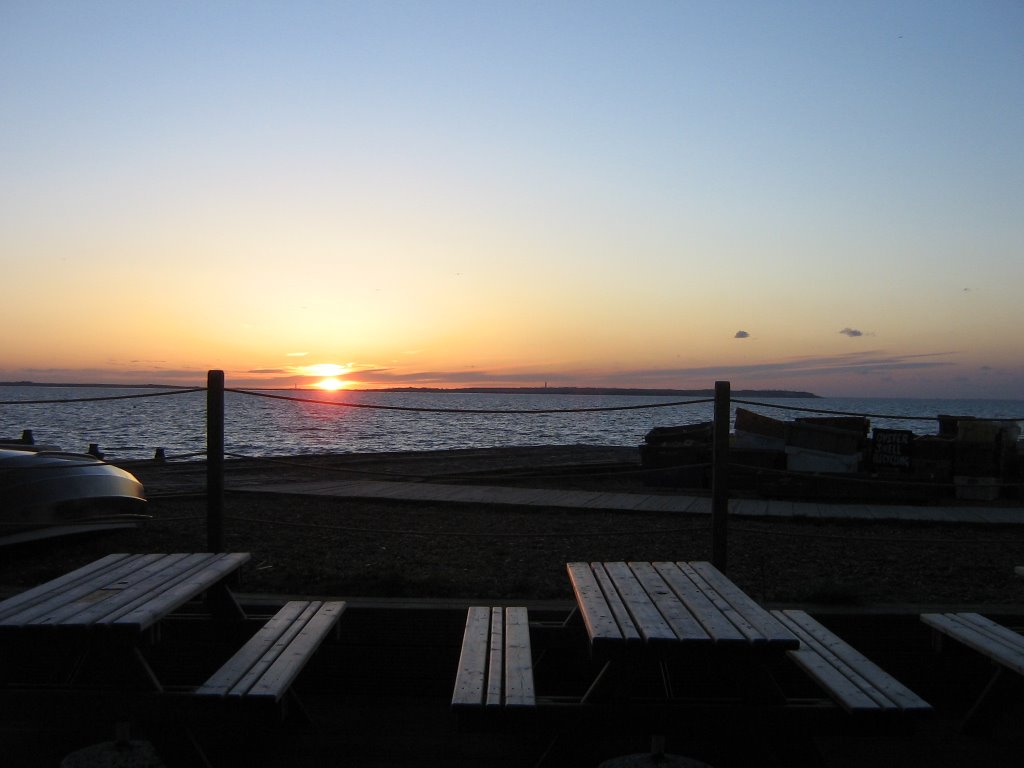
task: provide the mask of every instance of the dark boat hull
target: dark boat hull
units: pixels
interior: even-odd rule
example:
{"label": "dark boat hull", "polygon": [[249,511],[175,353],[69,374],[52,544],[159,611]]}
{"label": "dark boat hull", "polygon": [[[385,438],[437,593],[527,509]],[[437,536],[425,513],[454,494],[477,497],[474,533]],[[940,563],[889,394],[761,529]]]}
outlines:
{"label": "dark boat hull", "polygon": [[0,544],[94,530],[133,526],[145,519],[146,500],[141,482],[130,473],[87,454],[9,449],[0,449]]}

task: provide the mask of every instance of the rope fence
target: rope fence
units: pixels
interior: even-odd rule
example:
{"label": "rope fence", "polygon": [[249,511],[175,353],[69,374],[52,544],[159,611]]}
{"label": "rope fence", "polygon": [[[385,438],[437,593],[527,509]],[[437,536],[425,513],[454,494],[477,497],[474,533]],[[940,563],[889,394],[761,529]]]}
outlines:
{"label": "rope fence", "polygon": [[[923,416],[882,414],[878,413],[842,411],[841,410],[819,409],[802,406],[790,406],[773,403],[766,403],[737,399],[733,399],[732,403],[782,410],[822,414],[828,415],[886,419],[891,420],[920,421],[933,421],[938,419],[938,414]],[[1016,422],[1024,421],[1022,417],[986,417],[985,421]]]}
{"label": "rope fence", "polygon": [[[275,394],[265,391],[225,387],[225,392],[246,396],[296,403],[320,405],[331,407],[423,413],[505,415],[527,415],[587,413],[645,410],[705,404],[715,402],[713,397],[655,403],[615,406],[539,409],[479,409],[412,406],[398,406],[370,403],[361,403]],[[837,416],[849,416],[904,421],[936,421],[940,414],[916,415],[864,412],[789,405],[731,398],[731,403],[769,409]],[[89,397],[19,400],[0,400],[0,406],[53,405],[88,402],[114,401],[184,395],[207,391],[206,386],[165,391]],[[1013,422],[1024,422],[1024,415],[1014,417],[985,417],[986,421]]]}
{"label": "rope fence", "polygon": [[[217,552],[223,547],[222,525],[226,520],[245,523],[295,526],[352,533],[387,535],[522,538],[580,536],[663,535],[695,530],[702,526],[645,531],[545,532],[510,534],[367,529],[228,516],[223,511],[223,459],[227,457],[293,468],[384,477],[405,481],[510,479],[515,473],[458,472],[439,475],[389,472],[314,464],[291,458],[257,457],[224,450],[224,393],[299,405],[445,415],[505,415],[523,417],[556,414],[591,414],[687,407],[715,403],[711,461],[687,463],[689,470],[711,471],[713,561],[724,570],[728,481],[730,471],[767,477],[802,476],[820,474],[749,465],[730,459],[728,437],[730,414],[736,405],[828,416],[923,422],[939,420],[941,415],[914,415],[861,412],[731,398],[728,382],[716,382],[715,396],[650,403],[554,408],[456,408],[359,402],[287,395],[255,390],[225,387],[222,371],[211,371],[206,387],[199,387],[83,397],[0,401],[0,407],[49,406],[189,395],[205,391],[207,398],[207,449],[169,457],[158,447],[155,461],[183,460],[204,457],[209,468],[207,482],[209,546]],[[842,482],[897,486],[948,488],[954,483],[907,478],[842,476]],[[630,468],[594,467],[590,474],[606,477],[613,475],[664,475],[672,466]],[[587,467],[574,467],[572,473],[556,467],[548,471],[522,470],[523,478],[588,477]],[[1024,416],[984,418],[992,422],[1024,422]],[[1022,482],[1011,480],[990,484],[1000,487],[1023,487]],[[12,443],[32,444],[31,430],[25,430],[21,440]],[[90,453],[99,458],[98,446],[90,444]],[[733,527],[753,534],[760,531]]]}
{"label": "rope fence", "polygon": [[538,415],[542,414],[626,411],[685,406],[713,402],[712,398],[673,402],[624,406],[608,406],[588,408],[532,409],[481,409],[398,406],[340,401],[334,401],[278,395],[250,390],[226,388],[225,392],[264,398],[308,404],[313,404],[347,408],[362,408],[366,409],[423,413],[459,414],[512,415]]}

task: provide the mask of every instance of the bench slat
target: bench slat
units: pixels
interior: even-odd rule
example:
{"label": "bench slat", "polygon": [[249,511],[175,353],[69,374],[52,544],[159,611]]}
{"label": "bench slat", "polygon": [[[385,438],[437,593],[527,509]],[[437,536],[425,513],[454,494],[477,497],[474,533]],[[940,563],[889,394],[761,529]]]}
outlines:
{"label": "bench slat", "polygon": [[249,691],[249,696],[271,697],[277,700],[281,698],[333,628],[337,623],[344,608],[344,603],[336,602],[323,602],[315,611],[302,615],[305,620],[289,645],[279,655]]}
{"label": "bench slat", "polygon": [[802,648],[790,652],[790,657],[825,689],[848,711],[890,710],[901,711],[932,709],[929,704],[870,660],[802,610],[772,611],[772,615],[799,637]]}
{"label": "bench slat", "polygon": [[326,636],[336,624],[345,607],[345,602],[289,601],[269,620],[219,669],[194,693],[203,696],[251,697],[280,699]]}
{"label": "bench slat", "polygon": [[487,687],[485,704],[489,707],[500,707],[502,703],[503,662],[504,658],[504,628],[503,613],[500,607],[491,608],[489,640],[489,650],[487,670]]}
{"label": "bench slat", "polygon": [[201,695],[226,695],[249,670],[260,661],[268,648],[273,646],[288,628],[308,605],[306,601],[291,601],[281,608],[276,615],[269,620],[223,665],[195,692]]}
{"label": "bench slat", "polygon": [[528,613],[526,607],[494,607],[475,606],[469,607],[452,702],[453,708],[499,710],[503,708],[531,707],[536,705]]}
{"label": "bench slat", "polygon": [[491,617],[491,608],[481,606],[473,606],[468,609],[467,618],[452,703],[455,706],[474,706],[483,704],[489,644],[489,632]]}
{"label": "bench slat", "polygon": [[801,640],[800,654],[811,653],[819,657],[829,666],[835,669],[842,680],[835,681],[842,687],[844,681],[847,686],[869,698],[871,703],[861,708],[898,708],[896,702],[890,699],[869,680],[863,673],[872,663],[813,619],[803,611],[787,611],[775,613]]}
{"label": "bench slat", "polygon": [[1019,674],[1024,675],[1024,637],[1013,631],[976,613],[950,613],[948,614],[922,614],[921,619],[926,624]]}
{"label": "bench slat", "polygon": [[508,607],[505,612],[505,705],[514,707],[521,706],[534,706],[536,702],[534,686],[532,655],[529,632],[529,621],[526,607]]}
{"label": "bench slat", "polygon": [[879,703],[870,696],[820,653],[814,642],[803,633],[793,620],[780,610],[774,614],[801,639],[801,648],[788,653],[789,657],[846,710],[851,712],[878,709]]}
{"label": "bench slat", "polygon": [[869,711],[881,709],[877,701],[851,682],[843,673],[815,651],[802,649],[787,652],[792,660],[848,712]]}

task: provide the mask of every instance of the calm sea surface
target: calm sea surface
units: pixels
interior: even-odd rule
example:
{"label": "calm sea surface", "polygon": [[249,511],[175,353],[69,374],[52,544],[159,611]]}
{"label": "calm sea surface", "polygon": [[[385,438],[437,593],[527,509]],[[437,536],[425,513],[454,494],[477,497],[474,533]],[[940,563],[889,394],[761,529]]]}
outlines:
{"label": "calm sea surface", "polygon": [[[261,394],[278,396],[274,398],[226,392],[226,450],[231,453],[256,456],[335,452],[380,452],[511,446],[579,444],[637,446],[652,427],[698,423],[712,420],[713,403],[690,404],[699,398],[684,397],[337,392],[286,391]],[[26,428],[33,431],[36,442],[80,452],[95,442],[110,460],[151,458],[159,446],[172,459],[205,451],[206,392],[141,397],[165,392],[147,389],[14,386],[0,388],[0,438],[18,438]],[[919,434],[936,434],[939,414],[1024,420],[1024,400],[853,399],[841,398],[795,399],[751,399],[740,406],[778,418],[819,415],[809,409],[869,415],[872,427],[910,429]],[[80,401],[84,398],[125,397],[129,399]],[[539,413],[553,410],[577,411],[565,413]],[[920,417],[912,422],[893,417]],[[500,413],[457,412],[482,410]]]}

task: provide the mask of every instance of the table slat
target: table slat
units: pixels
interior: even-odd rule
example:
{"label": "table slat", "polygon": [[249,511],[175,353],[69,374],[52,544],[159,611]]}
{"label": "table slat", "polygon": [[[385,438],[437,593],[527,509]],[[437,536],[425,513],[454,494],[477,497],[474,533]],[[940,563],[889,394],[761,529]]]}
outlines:
{"label": "table slat", "polygon": [[[98,571],[65,589],[48,589],[39,591],[39,599],[33,603],[25,605],[21,611],[4,619],[3,625],[22,627],[30,625],[34,626],[59,625],[61,621],[76,610],[76,604],[84,606],[86,598],[94,601],[102,599],[107,596],[103,591],[108,587],[160,558],[158,554],[127,556],[103,571]],[[50,587],[49,582],[41,587]]]}
{"label": "table slat", "polygon": [[661,615],[671,628],[674,634],[679,640],[687,642],[708,642],[712,639],[701,623],[687,607],[653,564],[645,562],[633,562],[628,565]]}
{"label": "table slat", "polygon": [[94,624],[110,624],[122,615],[149,600],[159,600],[163,590],[171,587],[216,556],[201,553],[191,554],[177,553],[165,556],[98,590],[97,599],[88,596],[67,606],[67,614],[57,619],[57,623],[67,626],[88,626]]}
{"label": "table slat", "polygon": [[567,563],[568,573],[588,635],[592,644],[620,641],[624,639],[622,630],[613,610],[599,584],[595,573],[588,563],[578,562]]}
{"label": "table slat", "polygon": [[698,574],[719,594],[726,600],[736,613],[743,617],[746,623],[755,628],[765,642],[789,648],[799,647],[799,642],[793,634],[765,609],[757,603],[726,577],[709,562],[694,562],[689,565]]}
{"label": "table slat", "polygon": [[688,563],[682,562],[676,564],[685,575],[690,579],[721,614],[725,620],[732,624],[743,637],[746,643],[756,645],[766,643],[762,633],[717,590],[710,584]]}
{"label": "table slat", "polygon": [[729,621],[707,596],[682,570],[677,564],[665,562],[657,562],[652,564],[661,576],[700,623],[703,628],[715,643],[733,643],[740,644],[746,642],[745,636],[733,623]]}
{"label": "table slat", "polygon": [[108,555],[50,581],[14,595],[0,603],[0,622],[7,618],[19,613],[27,606],[38,604],[47,595],[65,593],[81,582],[95,578],[97,575],[109,570],[125,559],[132,556],[124,553]]}
{"label": "table slat", "polygon": [[643,640],[641,633],[630,614],[628,609],[618,592],[609,574],[602,563],[593,563],[592,568],[592,573],[598,584],[617,624],[622,639],[627,645],[640,644]]}
{"label": "table slat", "polygon": [[222,581],[225,577],[239,568],[252,557],[249,553],[227,553],[217,555],[182,577],[177,579],[173,585],[165,584],[158,593],[152,593],[142,602],[135,604],[130,612],[122,615],[113,620],[113,624],[120,626],[137,626],[143,630],[174,610]]}
{"label": "table slat", "polygon": [[646,592],[627,563],[623,562],[611,562],[603,564],[605,569],[645,642],[649,643],[670,642],[678,639],[668,623],[658,610],[651,598]]}
{"label": "table slat", "polygon": [[12,630],[16,628],[83,628],[95,626],[115,626],[123,630],[140,631],[150,626],[184,603],[216,585],[250,558],[248,553],[177,553],[163,554],[111,555],[31,590],[0,606],[4,611],[0,626]]}

